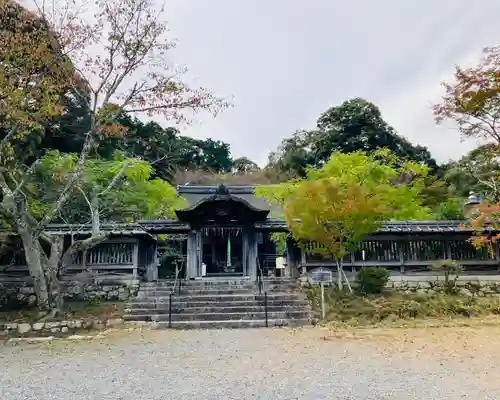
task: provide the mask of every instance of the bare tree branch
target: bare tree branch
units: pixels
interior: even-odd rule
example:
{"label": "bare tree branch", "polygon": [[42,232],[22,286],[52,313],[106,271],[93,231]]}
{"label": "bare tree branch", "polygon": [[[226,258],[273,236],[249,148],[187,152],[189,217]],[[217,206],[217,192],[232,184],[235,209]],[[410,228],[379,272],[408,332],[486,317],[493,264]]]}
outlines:
{"label": "bare tree branch", "polygon": [[102,196],[104,195],[112,189],[114,188],[118,181],[123,175],[126,170],[131,164],[132,163],[128,161],[126,162],[125,162],[120,170],[113,178],[106,188],[98,194],[98,196]]}

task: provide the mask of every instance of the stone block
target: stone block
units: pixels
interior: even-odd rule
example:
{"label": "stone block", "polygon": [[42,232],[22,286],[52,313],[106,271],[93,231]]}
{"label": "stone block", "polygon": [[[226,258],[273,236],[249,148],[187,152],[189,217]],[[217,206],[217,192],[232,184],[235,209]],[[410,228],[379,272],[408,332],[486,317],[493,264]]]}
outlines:
{"label": "stone block", "polygon": [[105,325],[103,321],[99,320],[95,320],[93,321],[92,322],[92,328],[99,330],[101,330],[105,328]]}
{"label": "stone block", "polygon": [[82,322],[82,327],[86,329],[88,329],[92,327],[93,326],[93,322],[90,320],[86,320]]}
{"label": "stone block", "polygon": [[18,324],[16,323],[9,323],[5,325],[6,330],[12,331],[13,330],[17,330]]}
{"label": "stone block", "polygon": [[55,327],[50,329],[51,333],[55,333],[60,332],[60,328],[59,327]]}
{"label": "stone block", "polygon": [[35,331],[39,331],[43,329],[45,324],[44,322],[37,322],[39,323],[35,323],[32,325],[32,329]]}
{"label": "stone block", "polygon": [[93,337],[94,336],[82,335],[72,335],[67,338],[67,339],[74,340],[81,340],[92,339]]}
{"label": "stone block", "polygon": [[114,299],[118,299],[119,297],[119,292],[117,290],[113,290],[113,291],[108,292],[108,298],[109,300]]}
{"label": "stone block", "polygon": [[108,319],[106,323],[106,327],[117,327],[123,325],[124,321],[122,318],[117,318],[113,319]]}
{"label": "stone block", "polygon": [[83,321],[81,320],[73,320],[71,321],[67,321],[67,326],[70,328],[81,328],[82,326]]}
{"label": "stone block", "polygon": [[31,324],[27,323],[22,323],[18,324],[18,332],[21,334],[27,333],[27,332],[31,331],[32,327]]}
{"label": "stone block", "polygon": [[66,326],[65,326],[61,328],[61,332],[64,333],[68,332],[69,330],[70,329]]}
{"label": "stone block", "polygon": [[130,296],[127,294],[125,294],[121,293],[120,295],[119,293],[118,300],[123,301],[127,300],[132,296]]}
{"label": "stone block", "polygon": [[47,329],[58,328],[61,326],[61,322],[57,321],[52,321],[54,322],[47,322],[46,321],[45,326]]}

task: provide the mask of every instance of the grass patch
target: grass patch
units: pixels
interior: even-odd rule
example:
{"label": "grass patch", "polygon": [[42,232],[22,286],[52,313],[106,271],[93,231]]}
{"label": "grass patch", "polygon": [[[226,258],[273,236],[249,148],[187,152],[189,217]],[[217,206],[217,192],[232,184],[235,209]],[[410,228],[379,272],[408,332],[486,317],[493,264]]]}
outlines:
{"label": "grass patch", "polygon": [[[406,294],[394,291],[387,291],[379,295],[367,295],[351,294],[339,291],[334,288],[325,288],[326,322],[344,323],[350,325],[373,325],[382,322],[392,322],[397,323],[419,319],[440,320],[471,318],[480,318],[500,314],[500,297],[488,297],[462,296],[446,294]],[[314,312],[319,316],[321,312],[320,293],[319,287],[312,286],[306,290]]]}
{"label": "grass patch", "polygon": [[[88,320],[93,319],[105,320],[113,318],[122,318],[124,311],[124,302],[82,302],[65,302],[61,315],[51,321],[76,320]],[[35,307],[30,309],[27,309],[11,311],[0,311],[0,322],[15,322],[19,323],[30,322],[36,322],[38,319],[38,311]]]}

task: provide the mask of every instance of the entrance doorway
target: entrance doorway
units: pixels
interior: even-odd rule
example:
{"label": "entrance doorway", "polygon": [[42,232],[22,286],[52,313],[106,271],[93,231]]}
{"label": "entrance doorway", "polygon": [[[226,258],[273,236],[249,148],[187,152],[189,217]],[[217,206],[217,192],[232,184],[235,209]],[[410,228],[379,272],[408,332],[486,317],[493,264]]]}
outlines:
{"label": "entrance doorway", "polygon": [[243,245],[241,229],[237,228],[203,228],[202,231],[203,238],[202,239],[203,246],[202,253],[202,261],[206,266],[206,276],[243,276]]}

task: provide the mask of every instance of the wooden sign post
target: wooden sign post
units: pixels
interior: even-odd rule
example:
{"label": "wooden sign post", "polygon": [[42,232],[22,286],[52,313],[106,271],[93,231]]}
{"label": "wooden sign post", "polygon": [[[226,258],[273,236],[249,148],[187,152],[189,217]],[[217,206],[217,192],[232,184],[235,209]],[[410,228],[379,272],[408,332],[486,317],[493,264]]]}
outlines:
{"label": "wooden sign post", "polygon": [[320,285],[321,301],[321,309],[322,319],[325,319],[326,313],[325,307],[324,286],[325,283],[331,283],[333,280],[333,275],[331,269],[319,268],[311,271],[311,283]]}

